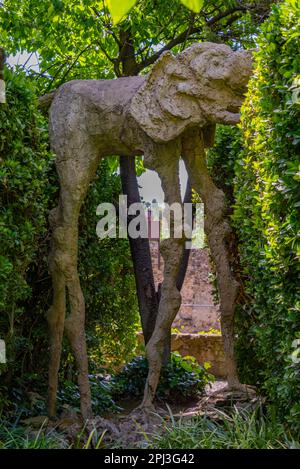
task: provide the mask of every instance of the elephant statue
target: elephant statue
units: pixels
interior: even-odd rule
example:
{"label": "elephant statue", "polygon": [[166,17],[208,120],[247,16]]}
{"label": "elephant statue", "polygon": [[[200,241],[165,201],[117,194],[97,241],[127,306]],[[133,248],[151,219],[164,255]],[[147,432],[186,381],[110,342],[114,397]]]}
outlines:
{"label": "elephant statue", "polygon": [[[47,99],[51,101],[49,126],[50,132],[50,144],[56,155],[56,165],[60,182],[60,194],[58,206],[49,214],[52,236],[49,266],[53,283],[53,302],[47,316],[50,334],[49,409],[50,416],[55,415],[55,407],[62,339],[64,331],[70,342],[78,370],[78,380],[81,397],[81,411],[84,418],[91,416],[91,401],[88,377],[88,363],[85,339],[85,306],[77,269],[78,241],[78,217],[82,203],[101,159],[110,155],[144,156],[144,163],[146,167],[157,171],[161,179],[166,201],[170,205],[175,202],[181,203],[179,175],[179,159],[183,157],[193,187],[200,194],[205,206],[205,230],[215,264],[220,296],[221,324],[228,371],[228,385],[232,388],[241,388],[236,369],[233,351],[233,323],[234,307],[239,285],[233,276],[227,244],[230,234],[230,227],[226,217],[224,194],[214,184],[206,168],[205,149],[213,144],[215,124],[237,124],[240,118],[239,109],[243,101],[252,67],[251,53],[247,51],[233,51],[227,45],[206,42],[194,44],[176,56],[169,52],[163,53],[146,76],[120,78],[112,80],[76,80],[65,83]],[[165,337],[180,307],[181,297],[175,285],[183,239],[171,237],[161,242],[161,252],[164,259],[164,276],[158,314],[153,334],[146,347],[149,370],[142,407],[146,408],[152,405],[160,374]],[[66,315],[66,297],[68,293],[70,311]]]}

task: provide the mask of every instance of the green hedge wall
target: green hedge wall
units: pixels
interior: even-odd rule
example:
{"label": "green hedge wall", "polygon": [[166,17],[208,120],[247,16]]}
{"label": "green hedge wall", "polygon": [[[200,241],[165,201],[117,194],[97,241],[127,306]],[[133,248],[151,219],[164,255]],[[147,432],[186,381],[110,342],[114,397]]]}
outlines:
{"label": "green hedge wall", "polygon": [[251,80],[247,99],[242,111],[241,131],[244,150],[238,155],[235,167],[235,208],[233,219],[239,238],[239,247],[246,291],[253,300],[240,309],[237,324],[238,341],[237,346],[241,376],[244,381],[258,384],[288,422],[296,429],[300,429],[300,334],[299,256],[300,252],[299,230],[300,226],[300,165],[300,0],[290,0],[273,7],[271,16],[264,25],[259,40],[259,52],[255,54],[256,58],[254,75]]}
{"label": "green hedge wall", "polygon": [[5,77],[7,89],[7,104],[0,105],[0,257],[0,337],[6,340],[8,362],[6,366],[0,365],[2,371],[8,369],[11,374],[17,360],[24,360],[24,354],[31,349],[29,335],[23,334],[30,311],[25,311],[24,304],[32,295],[32,289],[27,277],[29,266],[37,265],[41,260],[37,257],[39,242],[46,234],[46,220],[49,201],[53,194],[53,189],[48,182],[48,173],[51,168],[53,158],[48,149],[48,143],[47,122],[37,110],[35,91],[23,73],[14,74],[6,69]]}

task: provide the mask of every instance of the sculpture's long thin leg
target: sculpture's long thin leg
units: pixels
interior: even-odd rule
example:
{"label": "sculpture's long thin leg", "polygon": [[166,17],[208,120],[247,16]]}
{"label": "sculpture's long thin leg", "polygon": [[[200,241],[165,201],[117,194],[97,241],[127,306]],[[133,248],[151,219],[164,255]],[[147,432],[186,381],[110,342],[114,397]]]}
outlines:
{"label": "sculpture's long thin leg", "polygon": [[[71,348],[74,355],[78,371],[78,381],[81,399],[81,413],[84,418],[89,418],[91,414],[91,400],[88,376],[88,362],[85,338],[85,311],[84,298],[81,290],[77,267],[78,243],[78,219],[81,205],[88,188],[89,183],[95,173],[99,159],[94,148],[82,144],[79,148],[70,147],[71,138],[68,140],[68,147],[61,147],[57,152],[57,167],[60,178],[61,187],[59,205],[54,214],[54,229],[52,237],[52,248],[49,259],[54,288],[54,299],[53,304],[49,311],[48,317],[51,339],[49,378],[49,413],[52,417],[55,413],[55,404],[57,388],[57,377],[59,365],[63,327],[65,325],[66,334],[70,342]],[[70,312],[65,321],[66,286],[69,296]]]}
{"label": "sculpture's long thin leg", "polygon": [[[47,317],[49,333],[49,352],[50,356],[49,361],[49,378],[48,401],[48,412],[50,417],[54,417],[56,413],[56,400],[58,385],[58,376],[61,354],[65,315],[66,304],[65,285],[64,275],[56,261],[56,254],[59,249],[53,236],[52,239],[52,244],[49,256],[49,268],[52,276],[53,294],[53,303],[48,312]],[[57,208],[51,213],[50,222],[51,227],[54,231],[58,221],[57,218]]]}
{"label": "sculpture's long thin leg", "polygon": [[78,374],[78,382],[80,393],[81,414],[85,418],[91,417],[91,399],[89,382],[88,377],[88,361],[85,337],[85,305],[77,270],[77,252],[78,234],[77,221],[66,228],[65,238],[69,243],[68,253],[66,253],[66,264],[65,277],[70,306],[70,314],[66,317],[65,324],[65,329],[76,363]]}
{"label": "sculpture's long thin leg", "polygon": [[[146,355],[148,360],[149,370],[142,403],[141,408],[151,408],[153,403],[159,379],[162,366],[164,348],[173,321],[180,307],[181,301],[181,296],[176,286],[176,282],[181,260],[183,238],[177,238],[171,237],[162,241],[160,249],[164,260],[164,278],[161,290],[161,296],[154,331],[146,347]],[[178,169],[179,159],[178,149],[175,144],[170,147],[161,147],[156,158],[151,160],[151,169],[155,169],[160,175],[165,196],[165,201],[170,205],[176,202],[181,204],[181,200]]]}
{"label": "sculpture's long thin leg", "polygon": [[238,376],[236,362],[234,354],[234,315],[239,285],[235,278],[231,269],[230,259],[229,244],[231,233],[231,229],[227,215],[227,210],[224,193],[216,187],[207,169],[205,151],[201,131],[192,129],[185,136],[183,143],[183,155],[192,184],[196,191],[200,194],[205,206],[205,232],[207,236],[211,254],[215,264],[220,300],[221,322],[221,328],[223,340],[227,372],[228,387],[231,389],[247,390],[248,388],[240,383]]}

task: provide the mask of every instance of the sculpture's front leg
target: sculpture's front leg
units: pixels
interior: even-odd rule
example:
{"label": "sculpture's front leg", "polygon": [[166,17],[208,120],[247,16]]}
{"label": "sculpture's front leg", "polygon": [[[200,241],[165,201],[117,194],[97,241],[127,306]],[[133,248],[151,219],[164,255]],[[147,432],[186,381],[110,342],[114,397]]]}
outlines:
{"label": "sculpture's front leg", "polygon": [[[151,408],[153,403],[161,371],[165,344],[168,338],[172,323],[180,307],[181,301],[181,296],[176,286],[176,282],[182,256],[182,246],[184,238],[174,238],[173,228],[174,220],[171,212],[171,223],[170,238],[166,239],[161,242],[160,250],[164,260],[164,278],[161,290],[161,295],[157,317],[154,331],[146,347],[146,354],[149,366],[149,371],[145,388],[142,408]],[[165,197],[165,202],[171,206],[175,202],[181,204],[181,198],[179,180],[179,158],[181,149],[177,141],[170,144],[156,146],[151,156],[151,161],[145,156],[145,165],[150,168],[157,171],[161,179]]]}

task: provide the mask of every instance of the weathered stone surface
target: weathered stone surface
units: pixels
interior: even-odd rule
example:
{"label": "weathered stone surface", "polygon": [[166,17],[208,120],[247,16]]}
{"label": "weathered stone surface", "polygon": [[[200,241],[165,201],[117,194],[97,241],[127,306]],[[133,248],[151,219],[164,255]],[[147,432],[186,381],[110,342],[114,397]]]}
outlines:
{"label": "weathered stone surface", "polygon": [[243,93],[248,81],[251,70],[250,52],[233,52],[229,46],[222,44],[215,44],[204,42],[194,44],[175,57],[171,52],[164,53],[156,62],[141,87],[132,99],[130,111],[141,127],[155,142],[162,143],[175,139],[188,127],[193,127],[203,128],[209,123],[236,124],[239,120],[239,108],[242,103]]}
{"label": "weathered stone surface", "polygon": [[[190,255],[187,269],[183,286],[181,290],[182,302],[178,313],[173,323],[172,327],[180,330],[180,332],[191,333],[195,333],[201,331],[208,331],[212,329],[220,330],[220,314],[218,306],[214,304],[212,293],[212,285],[208,277],[211,270],[209,262],[209,256],[208,249],[192,249]],[[163,280],[163,272],[164,266],[163,259],[159,258],[158,241],[151,241],[150,244],[153,271],[156,288]]]}

